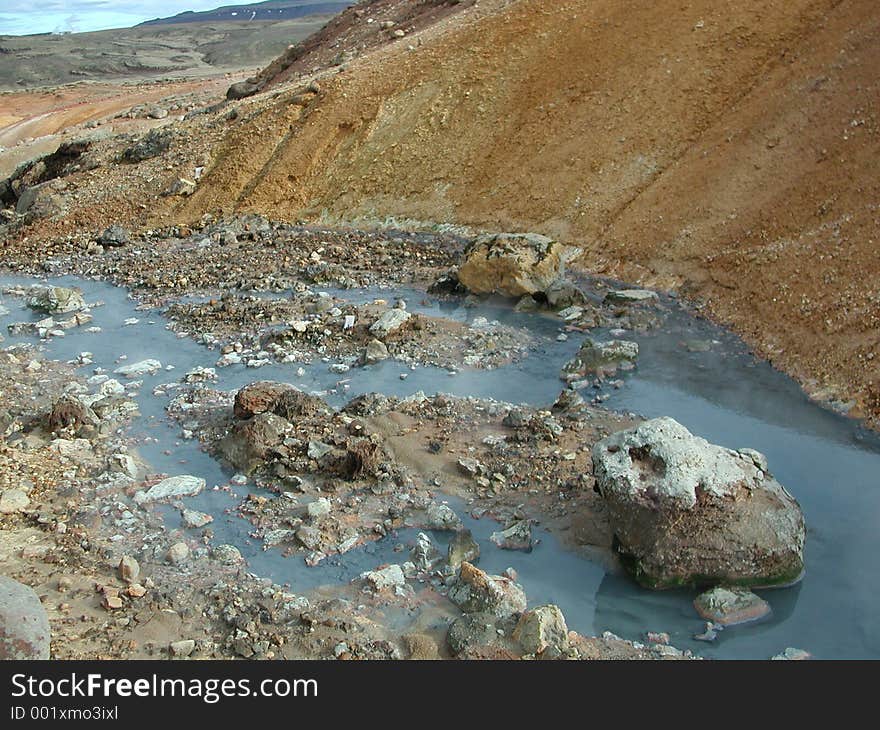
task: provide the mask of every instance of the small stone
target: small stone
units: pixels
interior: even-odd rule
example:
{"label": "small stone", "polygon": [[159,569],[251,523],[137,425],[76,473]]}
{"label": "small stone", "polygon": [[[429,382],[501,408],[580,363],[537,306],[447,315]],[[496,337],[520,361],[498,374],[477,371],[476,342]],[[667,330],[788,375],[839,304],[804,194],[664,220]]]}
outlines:
{"label": "small stone", "polygon": [[670,637],[668,633],[664,632],[647,632],[646,637],[648,643],[653,644],[665,645],[669,645],[670,641]]}
{"label": "small stone", "polygon": [[389,353],[385,344],[378,339],[374,339],[369,342],[364,352],[363,358],[364,362],[368,364],[378,362],[389,358]]}
{"label": "small stone", "polygon": [[406,580],[403,570],[400,565],[393,564],[374,571],[362,573],[360,577],[368,582],[377,592],[387,588],[393,588],[405,586]]}
{"label": "small stone", "polygon": [[187,496],[194,496],[200,493],[206,486],[206,482],[203,478],[186,475],[165,478],[145,492],[137,492],[134,499],[138,504],[142,504],[175,499]]}
{"label": "small stone", "polygon": [[370,333],[379,338],[384,338],[398,329],[411,318],[412,314],[402,309],[396,308],[387,310],[369,329]]}
{"label": "small stone", "polygon": [[138,598],[143,597],[146,593],[146,588],[142,585],[138,583],[132,583],[127,587],[126,591],[129,596],[134,598]]}
{"label": "small stone", "polygon": [[110,593],[104,593],[102,597],[101,604],[106,610],[116,610],[122,608],[123,604],[121,597]]}
{"label": "small stone", "polygon": [[133,583],[137,581],[140,573],[140,567],[138,561],[133,557],[126,555],[121,558],[118,566],[119,578],[127,583]]}
{"label": "small stone", "polygon": [[214,548],[212,554],[215,559],[226,565],[232,565],[242,562],[243,558],[239,550],[234,545],[224,544]]}
{"label": "small stone", "polygon": [[698,614],[703,618],[718,625],[730,626],[760,619],[768,615],[771,610],[769,604],[758,596],[748,590],[737,588],[717,587],[698,596],[694,601],[694,605]]}
{"label": "small stone", "polygon": [[13,514],[25,510],[30,503],[29,497],[23,490],[17,489],[8,489],[0,493],[0,514]]}
{"label": "small stone", "polygon": [[308,504],[307,511],[308,516],[313,519],[318,519],[329,514],[331,510],[331,502],[326,498],[322,497]]}
{"label": "small stone", "polygon": [[184,526],[189,529],[197,529],[205,526],[211,523],[214,519],[211,515],[191,509],[183,509],[181,513]]}
{"label": "small stone", "polygon": [[642,302],[657,301],[659,298],[657,293],[653,291],[640,289],[624,289],[626,290],[609,291],[605,297],[605,302],[610,303],[637,303]]}
{"label": "small stone", "polygon": [[782,660],[797,661],[808,660],[812,658],[812,655],[805,650],[789,647],[782,652],[771,657],[772,660]]}
{"label": "small stone", "polygon": [[453,536],[448,545],[447,553],[449,568],[455,571],[459,570],[463,562],[473,563],[479,558],[480,552],[479,544],[474,540],[470,531],[466,529],[461,529]]}
{"label": "small stone", "polygon": [[528,520],[522,520],[515,522],[504,530],[495,532],[490,536],[490,540],[502,549],[513,550],[531,551],[532,547],[532,537],[530,524]]}
{"label": "small stone", "polygon": [[308,444],[307,454],[309,458],[319,460],[328,454],[333,451],[333,447],[325,443],[318,441],[310,441]]}
{"label": "small stone", "polygon": [[526,596],[521,586],[507,577],[490,575],[467,562],[462,562],[457,582],[449,590],[448,597],[466,613],[479,612],[486,612],[501,618],[525,611],[527,603]]}
{"label": "small stone", "polygon": [[551,647],[559,651],[564,650],[568,645],[568,629],[562,612],[557,605],[548,604],[523,613],[518,622],[513,634],[514,639],[518,641],[526,653],[537,654],[542,652]]}
{"label": "small stone", "polygon": [[173,564],[178,565],[188,558],[190,551],[186,543],[178,542],[170,547],[166,556],[168,561]]}
{"label": "small stone", "polygon": [[145,375],[150,375],[155,373],[162,369],[162,365],[160,361],[153,359],[149,359],[117,368],[113,373],[129,378],[141,377]]}
{"label": "small stone", "polygon": [[170,653],[174,657],[180,658],[189,657],[193,652],[195,648],[195,641],[191,639],[183,640],[172,642],[169,646]]}
{"label": "small stone", "polygon": [[426,509],[426,520],[425,527],[432,530],[453,531],[461,529],[462,525],[461,519],[448,505],[433,503]]}

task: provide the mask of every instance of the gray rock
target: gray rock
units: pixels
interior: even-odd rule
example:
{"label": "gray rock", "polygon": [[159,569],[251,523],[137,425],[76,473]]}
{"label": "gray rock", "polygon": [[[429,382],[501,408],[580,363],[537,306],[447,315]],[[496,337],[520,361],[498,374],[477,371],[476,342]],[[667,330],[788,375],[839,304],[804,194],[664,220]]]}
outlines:
{"label": "gray rock", "polygon": [[503,647],[504,643],[498,633],[497,617],[490,613],[479,612],[464,615],[452,623],[447,633],[447,644],[454,655],[459,655],[472,650],[490,648]]}
{"label": "gray rock", "polygon": [[770,605],[762,598],[743,588],[725,588],[720,586],[697,596],[694,600],[694,605],[700,617],[722,626],[731,626],[757,620],[770,614]]}
{"label": "gray rock", "polygon": [[39,287],[36,294],[32,295],[28,301],[28,306],[33,309],[52,314],[73,312],[85,308],[86,304],[81,293],[74,289],[63,287]]}
{"label": "gray rock", "polygon": [[30,505],[30,499],[25,491],[18,489],[8,489],[0,492],[0,514],[13,514],[24,510]]}
{"label": "gray rock", "polygon": [[572,282],[566,279],[558,279],[549,286],[545,292],[548,304],[555,309],[561,309],[584,304],[587,300],[586,296],[583,291]]}
{"label": "gray rock", "polygon": [[242,562],[243,558],[239,550],[235,546],[227,544],[222,544],[215,547],[212,552],[213,558],[226,565],[233,565]]}
{"label": "gray rock", "polygon": [[198,529],[212,523],[214,518],[210,515],[199,511],[188,509],[183,509],[181,513],[184,526],[190,529]]}
{"label": "gray rock", "polygon": [[659,298],[657,293],[653,291],[640,289],[628,289],[624,290],[610,291],[605,295],[605,301],[609,303],[617,303],[621,304],[657,301]]}
{"label": "gray rock", "polygon": [[319,519],[327,515],[331,512],[332,505],[328,499],[323,496],[308,504],[306,509],[308,516],[312,519]]}
{"label": "gray rock", "polygon": [[377,321],[370,326],[369,331],[377,338],[383,338],[396,331],[406,322],[410,319],[412,315],[404,309],[396,308],[390,309],[383,313]]}
{"label": "gray rock", "polygon": [[261,87],[256,83],[249,81],[242,81],[231,85],[227,91],[226,96],[227,100],[237,100],[249,97],[258,93]]}
{"label": "gray rock", "polygon": [[473,563],[480,557],[480,549],[479,545],[473,538],[470,530],[463,529],[456,532],[448,544],[447,557],[450,569],[454,571],[458,571],[464,562]]}
{"label": "gray rock", "polygon": [[797,661],[808,660],[812,658],[812,655],[805,650],[789,647],[782,652],[771,657],[772,660],[780,660]]}
{"label": "gray rock", "polygon": [[456,582],[449,590],[448,597],[466,613],[484,612],[502,618],[525,611],[527,604],[526,596],[521,586],[505,576],[490,575],[467,562],[463,562]]}
{"label": "gray rock", "polygon": [[319,460],[333,451],[333,447],[325,443],[318,441],[309,441],[307,449],[307,454],[309,458]]}
{"label": "gray rock", "polygon": [[364,362],[368,364],[377,362],[388,359],[390,355],[386,346],[384,343],[377,339],[373,339],[368,344],[365,349],[363,356]]}
{"label": "gray rock", "polygon": [[141,491],[135,494],[135,501],[139,504],[145,504],[160,501],[172,500],[188,496],[194,496],[200,493],[206,486],[206,481],[202,478],[189,475],[182,475],[167,478],[154,485],[145,492]]}
{"label": "gray rock", "polygon": [[129,378],[134,378],[154,374],[163,368],[161,362],[155,359],[148,359],[132,364],[121,366],[114,371],[114,373]]}
{"label": "gray rock", "polygon": [[461,529],[462,525],[461,519],[448,505],[436,503],[431,503],[426,510],[426,516],[425,527],[434,530],[444,530],[455,531]]}
{"label": "gray rock", "polygon": [[121,226],[114,224],[105,229],[97,239],[97,243],[105,247],[120,247],[128,244],[132,241],[129,232]]}
{"label": "gray rock", "polygon": [[45,660],[50,658],[50,628],[47,614],[34,590],[6,576],[0,576],[0,660]]}
{"label": "gray rock", "polygon": [[120,579],[127,583],[132,583],[137,582],[140,572],[140,567],[138,562],[134,557],[126,555],[121,558],[118,567],[118,571]]}
{"label": "gray rock", "polygon": [[195,641],[191,639],[187,640],[183,640],[172,642],[169,646],[170,653],[173,657],[180,658],[189,657],[193,652],[195,648]]}
{"label": "gray rock", "polygon": [[410,556],[411,560],[419,570],[430,570],[433,565],[439,558],[439,553],[436,546],[428,535],[424,533],[419,533],[416,544],[412,550]]}
{"label": "gray rock", "polygon": [[146,135],[124,150],[121,156],[122,161],[132,163],[138,163],[156,157],[165,153],[170,148],[172,139],[172,134],[170,130],[150,130]]}
{"label": "gray rock", "polygon": [[379,591],[385,589],[403,587],[406,583],[406,579],[403,571],[400,565],[392,564],[377,570],[365,572],[360,577],[370,584],[374,590]]}
{"label": "gray rock", "polygon": [[529,520],[519,520],[510,525],[504,530],[495,532],[490,536],[490,540],[501,549],[512,550],[531,551],[532,547],[532,534]]}
{"label": "gray rock", "polygon": [[189,556],[190,550],[187,544],[182,542],[179,542],[172,545],[169,549],[166,555],[167,561],[173,564],[178,565],[186,560]]}
{"label": "gray rock", "polygon": [[740,588],[727,588],[719,586],[701,594],[694,601],[694,606],[700,617],[719,625],[730,626],[760,619],[770,614],[771,609],[768,603],[750,591]]}
{"label": "gray rock", "polygon": [[637,360],[639,352],[638,344],[634,342],[621,340],[613,340],[605,342],[599,342],[589,338],[584,341],[575,357],[564,366],[562,374],[563,380],[569,382],[583,378],[589,375],[607,375],[616,371],[621,364],[628,363],[633,363]]}
{"label": "gray rock", "polygon": [[296,531],[296,537],[304,546],[310,550],[319,550],[321,543],[321,534],[317,527],[305,525],[300,527]]}
{"label": "gray rock", "polygon": [[537,654],[542,652],[551,647],[562,652],[568,645],[568,629],[562,612],[557,605],[548,604],[525,612],[520,618],[514,631],[513,638],[518,641],[526,653]]}
{"label": "gray rock", "polygon": [[757,466],[752,452],[736,452],[710,443],[694,435],[671,418],[657,418],[611,436],[595,444],[592,453],[596,486],[609,508],[609,517],[626,567],[642,585],[657,588],[685,585],[725,584],[735,586],[765,586],[789,584],[799,579],[803,571],[804,519],[797,501],[767,472]]}

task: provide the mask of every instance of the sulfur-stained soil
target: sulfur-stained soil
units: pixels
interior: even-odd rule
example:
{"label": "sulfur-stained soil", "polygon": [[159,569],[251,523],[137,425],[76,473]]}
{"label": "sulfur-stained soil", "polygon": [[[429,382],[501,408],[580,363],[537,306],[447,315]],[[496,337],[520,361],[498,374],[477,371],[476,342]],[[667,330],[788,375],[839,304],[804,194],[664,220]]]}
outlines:
{"label": "sulfur-stained soil", "polygon": [[[877,232],[878,84],[880,11],[870,0],[732,1],[623,5],[612,1],[487,0],[478,4],[427,2],[416,16],[401,3],[384,0],[360,5],[266,70],[264,93],[170,125],[176,137],[169,154],[133,166],[113,161],[128,140],[108,140],[95,145],[108,152],[102,167],[54,181],[60,214],[18,224],[6,233],[6,256],[45,256],[71,245],[67,240],[119,220],[134,227],[195,223],[206,213],[256,212],[287,220],[455,225],[477,229],[537,231],[583,248],[580,268],[637,283],[680,291],[743,336],[756,352],[798,379],[817,398],[856,403],[851,412],[876,424],[880,409],[877,359],[880,317]],[[191,180],[199,168],[205,169],[192,195],[158,197],[180,177]]]}

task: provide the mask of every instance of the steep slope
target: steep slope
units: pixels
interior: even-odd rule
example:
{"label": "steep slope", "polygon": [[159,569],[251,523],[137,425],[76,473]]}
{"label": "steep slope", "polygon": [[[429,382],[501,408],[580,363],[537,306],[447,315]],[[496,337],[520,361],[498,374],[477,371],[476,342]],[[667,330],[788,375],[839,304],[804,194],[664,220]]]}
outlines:
{"label": "steep slope", "polygon": [[876,364],[880,303],[877,228],[878,179],[872,170],[880,151],[877,120],[880,7],[868,0],[827,0],[622,3],[611,0],[555,1],[486,2],[408,39],[383,47],[321,83],[321,95],[294,120],[284,114],[283,135],[267,133],[287,101],[274,102],[228,136],[204,185],[178,212],[187,219],[207,210],[250,210],[283,217],[323,215],[340,219],[393,216],[509,230],[533,229],[576,242],[587,250],[582,265],[602,272],[661,286],[683,286],[763,353],[828,398],[854,392],[870,413],[880,408]]}
{"label": "steep slope", "polygon": [[[368,222],[396,218],[497,230],[533,230],[576,243],[585,250],[581,267],[647,285],[678,289],[743,335],[754,348],[822,398],[856,401],[852,413],[880,418],[880,254],[877,246],[880,185],[875,169],[880,153],[878,130],[880,6],[872,0],[662,0],[651,3],[623,3],[618,0],[419,0],[371,0],[349,8],[319,33],[283,54],[256,78],[266,92],[233,104],[231,109],[176,124],[177,143],[171,159],[158,158],[133,168],[107,166],[99,175],[66,181],[90,207],[72,207],[56,227],[98,225],[115,216],[139,225],[194,222],[204,215],[248,211],[284,219]],[[149,198],[198,166],[206,169],[193,196]]]}

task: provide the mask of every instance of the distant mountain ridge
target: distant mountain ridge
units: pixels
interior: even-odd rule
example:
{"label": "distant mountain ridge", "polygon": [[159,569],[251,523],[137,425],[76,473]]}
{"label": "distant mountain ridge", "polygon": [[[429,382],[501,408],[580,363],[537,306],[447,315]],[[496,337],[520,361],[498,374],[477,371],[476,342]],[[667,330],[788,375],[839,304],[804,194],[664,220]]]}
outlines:
{"label": "distant mountain ridge", "polygon": [[351,0],[269,0],[257,3],[223,6],[212,10],[202,11],[186,11],[167,18],[159,18],[143,22],[135,27],[166,25],[195,22],[242,21],[256,20],[265,21],[276,21],[294,19],[320,14],[335,14],[354,4]]}

